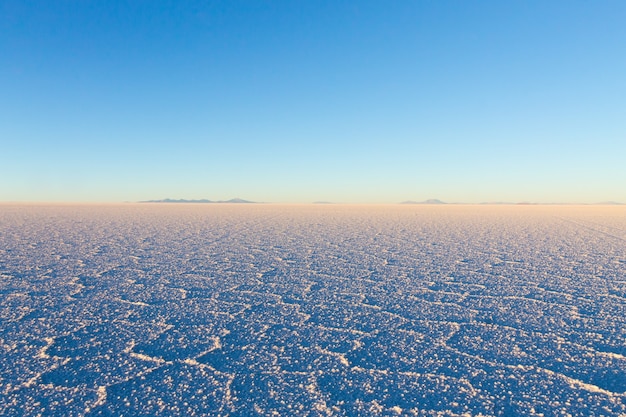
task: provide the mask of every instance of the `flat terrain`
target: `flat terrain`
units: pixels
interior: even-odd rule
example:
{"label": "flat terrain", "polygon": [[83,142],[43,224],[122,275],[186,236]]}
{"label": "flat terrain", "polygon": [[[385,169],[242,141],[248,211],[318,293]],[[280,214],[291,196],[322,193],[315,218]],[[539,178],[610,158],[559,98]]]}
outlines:
{"label": "flat terrain", "polygon": [[211,416],[292,415],[330,416],[405,415],[581,416],[626,415],[626,207],[524,206],[161,205],[157,204],[100,205],[1,205],[0,212],[0,415],[207,415]]}

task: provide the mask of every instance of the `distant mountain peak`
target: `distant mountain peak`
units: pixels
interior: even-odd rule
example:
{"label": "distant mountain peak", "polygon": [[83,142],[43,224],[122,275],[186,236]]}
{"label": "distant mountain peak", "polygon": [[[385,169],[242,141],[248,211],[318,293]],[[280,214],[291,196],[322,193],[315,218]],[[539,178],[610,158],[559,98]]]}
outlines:
{"label": "distant mountain peak", "polygon": [[239,198],[235,198],[225,201],[218,201],[218,203],[234,203],[241,204],[246,203],[244,204],[255,203],[252,201],[246,200]]}

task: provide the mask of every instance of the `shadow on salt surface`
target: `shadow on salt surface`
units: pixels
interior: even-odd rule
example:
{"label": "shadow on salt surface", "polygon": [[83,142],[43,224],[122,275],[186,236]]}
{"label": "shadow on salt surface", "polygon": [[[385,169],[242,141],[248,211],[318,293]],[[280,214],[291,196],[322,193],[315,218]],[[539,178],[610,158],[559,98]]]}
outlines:
{"label": "shadow on salt surface", "polygon": [[213,326],[191,325],[172,328],[162,333],[154,340],[137,344],[134,348],[133,352],[155,358],[157,358],[167,361],[182,360],[195,357],[205,352],[215,349],[220,346],[220,339]]}
{"label": "shadow on salt surface", "polygon": [[329,406],[340,405],[347,415],[395,415],[399,410],[408,416],[420,410],[461,414],[470,410],[475,414],[493,415],[494,403],[480,396],[480,392],[474,389],[467,380],[459,380],[439,375],[404,374],[400,373],[383,371],[375,371],[359,368],[348,371],[334,372],[326,372],[318,378],[319,387],[330,395]]}
{"label": "shadow on salt surface", "polygon": [[0,398],[0,410],[3,410],[2,415],[6,417],[17,417],[43,415],[52,416],[59,416],[78,417],[84,415],[84,410],[91,404],[95,404],[98,399],[98,394],[92,390],[86,390],[82,388],[62,388],[37,385],[35,386],[25,387],[10,393],[4,393]]}
{"label": "shadow on salt surface", "polygon": [[57,368],[46,372],[42,374],[40,380],[42,385],[51,385],[59,387],[75,388],[86,388],[95,389],[99,386],[104,386],[117,383],[124,380],[130,375],[135,375],[146,371],[151,368],[153,364],[124,355],[117,356],[107,356],[99,357],[95,356],[74,358],[61,365]]}
{"label": "shadow on salt surface", "polygon": [[220,371],[242,375],[252,371],[257,372],[264,371],[313,373],[323,369],[330,369],[340,366],[345,366],[340,356],[329,349],[345,344],[346,349],[353,344],[349,341],[342,341],[341,335],[331,340],[324,340],[324,335],[315,328],[311,329],[315,332],[314,338],[303,338],[308,327],[275,325],[270,327],[263,327],[253,330],[250,326],[242,332],[232,332],[222,338],[220,347],[199,357],[198,362],[206,364]]}
{"label": "shadow on salt surface", "polygon": [[194,416],[211,415],[227,415],[232,409],[230,394],[231,379],[226,375],[220,374],[206,367],[189,365],[184,363],[173,363],[110,386],[106,390],[106,401],[100,406],[94,409],[88,416],[113,416],[132,415],[137,416],[178,415]]}
{"label": "shadow on salt surface", "polygon": [[519,329],[477,323],[463,326],[446,344],[465,353],[481,357],[496,363],[510,365],[537,366],[612,392],[626,392],[626,357],[598,352],[590,348],[572,343],[554,335],[538,333],[529,333]]}
{"label": "shadow on salt surface", "polygon": [[231,416],[235,417],[278,415],[282,416],[295,415],[303,415],[316,416],[333,415],[326,405],[326,396],[318,390],[315,378],[309,375],[285,373],[247,373],[234,380],[232,386],[232,395],[235,407]]}

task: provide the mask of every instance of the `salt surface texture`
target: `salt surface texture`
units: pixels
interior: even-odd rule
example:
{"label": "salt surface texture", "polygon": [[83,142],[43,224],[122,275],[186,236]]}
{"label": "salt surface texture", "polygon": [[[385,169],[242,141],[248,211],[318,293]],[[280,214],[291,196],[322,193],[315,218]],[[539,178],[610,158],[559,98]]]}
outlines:
{"label": "salt surface texture", "polygon": [[0,415],[207,415],[212,416],[291,415],[330,416],[365,415],[626,415],[626,209],[622,207],[472,206],[370,206],[186,205],[133,204],[106,206],[0,205]]}

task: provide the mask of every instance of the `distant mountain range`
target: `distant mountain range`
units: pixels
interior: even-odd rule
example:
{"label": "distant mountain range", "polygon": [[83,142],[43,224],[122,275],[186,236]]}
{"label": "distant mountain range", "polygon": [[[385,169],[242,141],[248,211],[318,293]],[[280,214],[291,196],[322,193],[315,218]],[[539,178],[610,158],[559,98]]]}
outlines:
{"label": "distant mountain range", "polygon": [[447,203],[437,199],[430,199],[423,201],[419,202],[413,201],[406,201],[399,203],[402,204],[419,204],[436,205],[447,204]]}
{"label": "distant mountain range", "polygon": [[185,199],[175,199],[165,198],[167,199],[156,200],[140,201],[140,203],[203,203],[222,204],[226,203],[233,204],[253,204],[257,202],[245,200],[240,198],[234,198],[229,200],[223,201],[224,200],[215,201],[204,199],[193,200]]}
{"label": "distant mountain range", "polygon": [[594,203],[594,205],[624,205],[624,203],[612,201],[608,201],[604,202]]}
{"label": "distant mountain range", "polygon": [[[217,201],[205,199],[176,199],[166,198],[166,199],[142,201],[138,203],[193,203],[216,204],[259,204],[258,202],[246,200],[239,198],[235,198],[228,200],[217,200]],[[624,203],[612,201],[599,202],[595,203],[546,203],[524,202],[502,202],[497,201],[493,202],[487,202],[477,203],[480,205],[614,205],[618,206],[625,205]],[[413,201],[409,200],[398,203],[404,205],[431,205],[462,204],[464,203],[449,203],[436,199],[430,199],[423,201]],[[321,204],[319,205],[335,204],[335,203],[327,201],[316,201],[311,204]]]}

